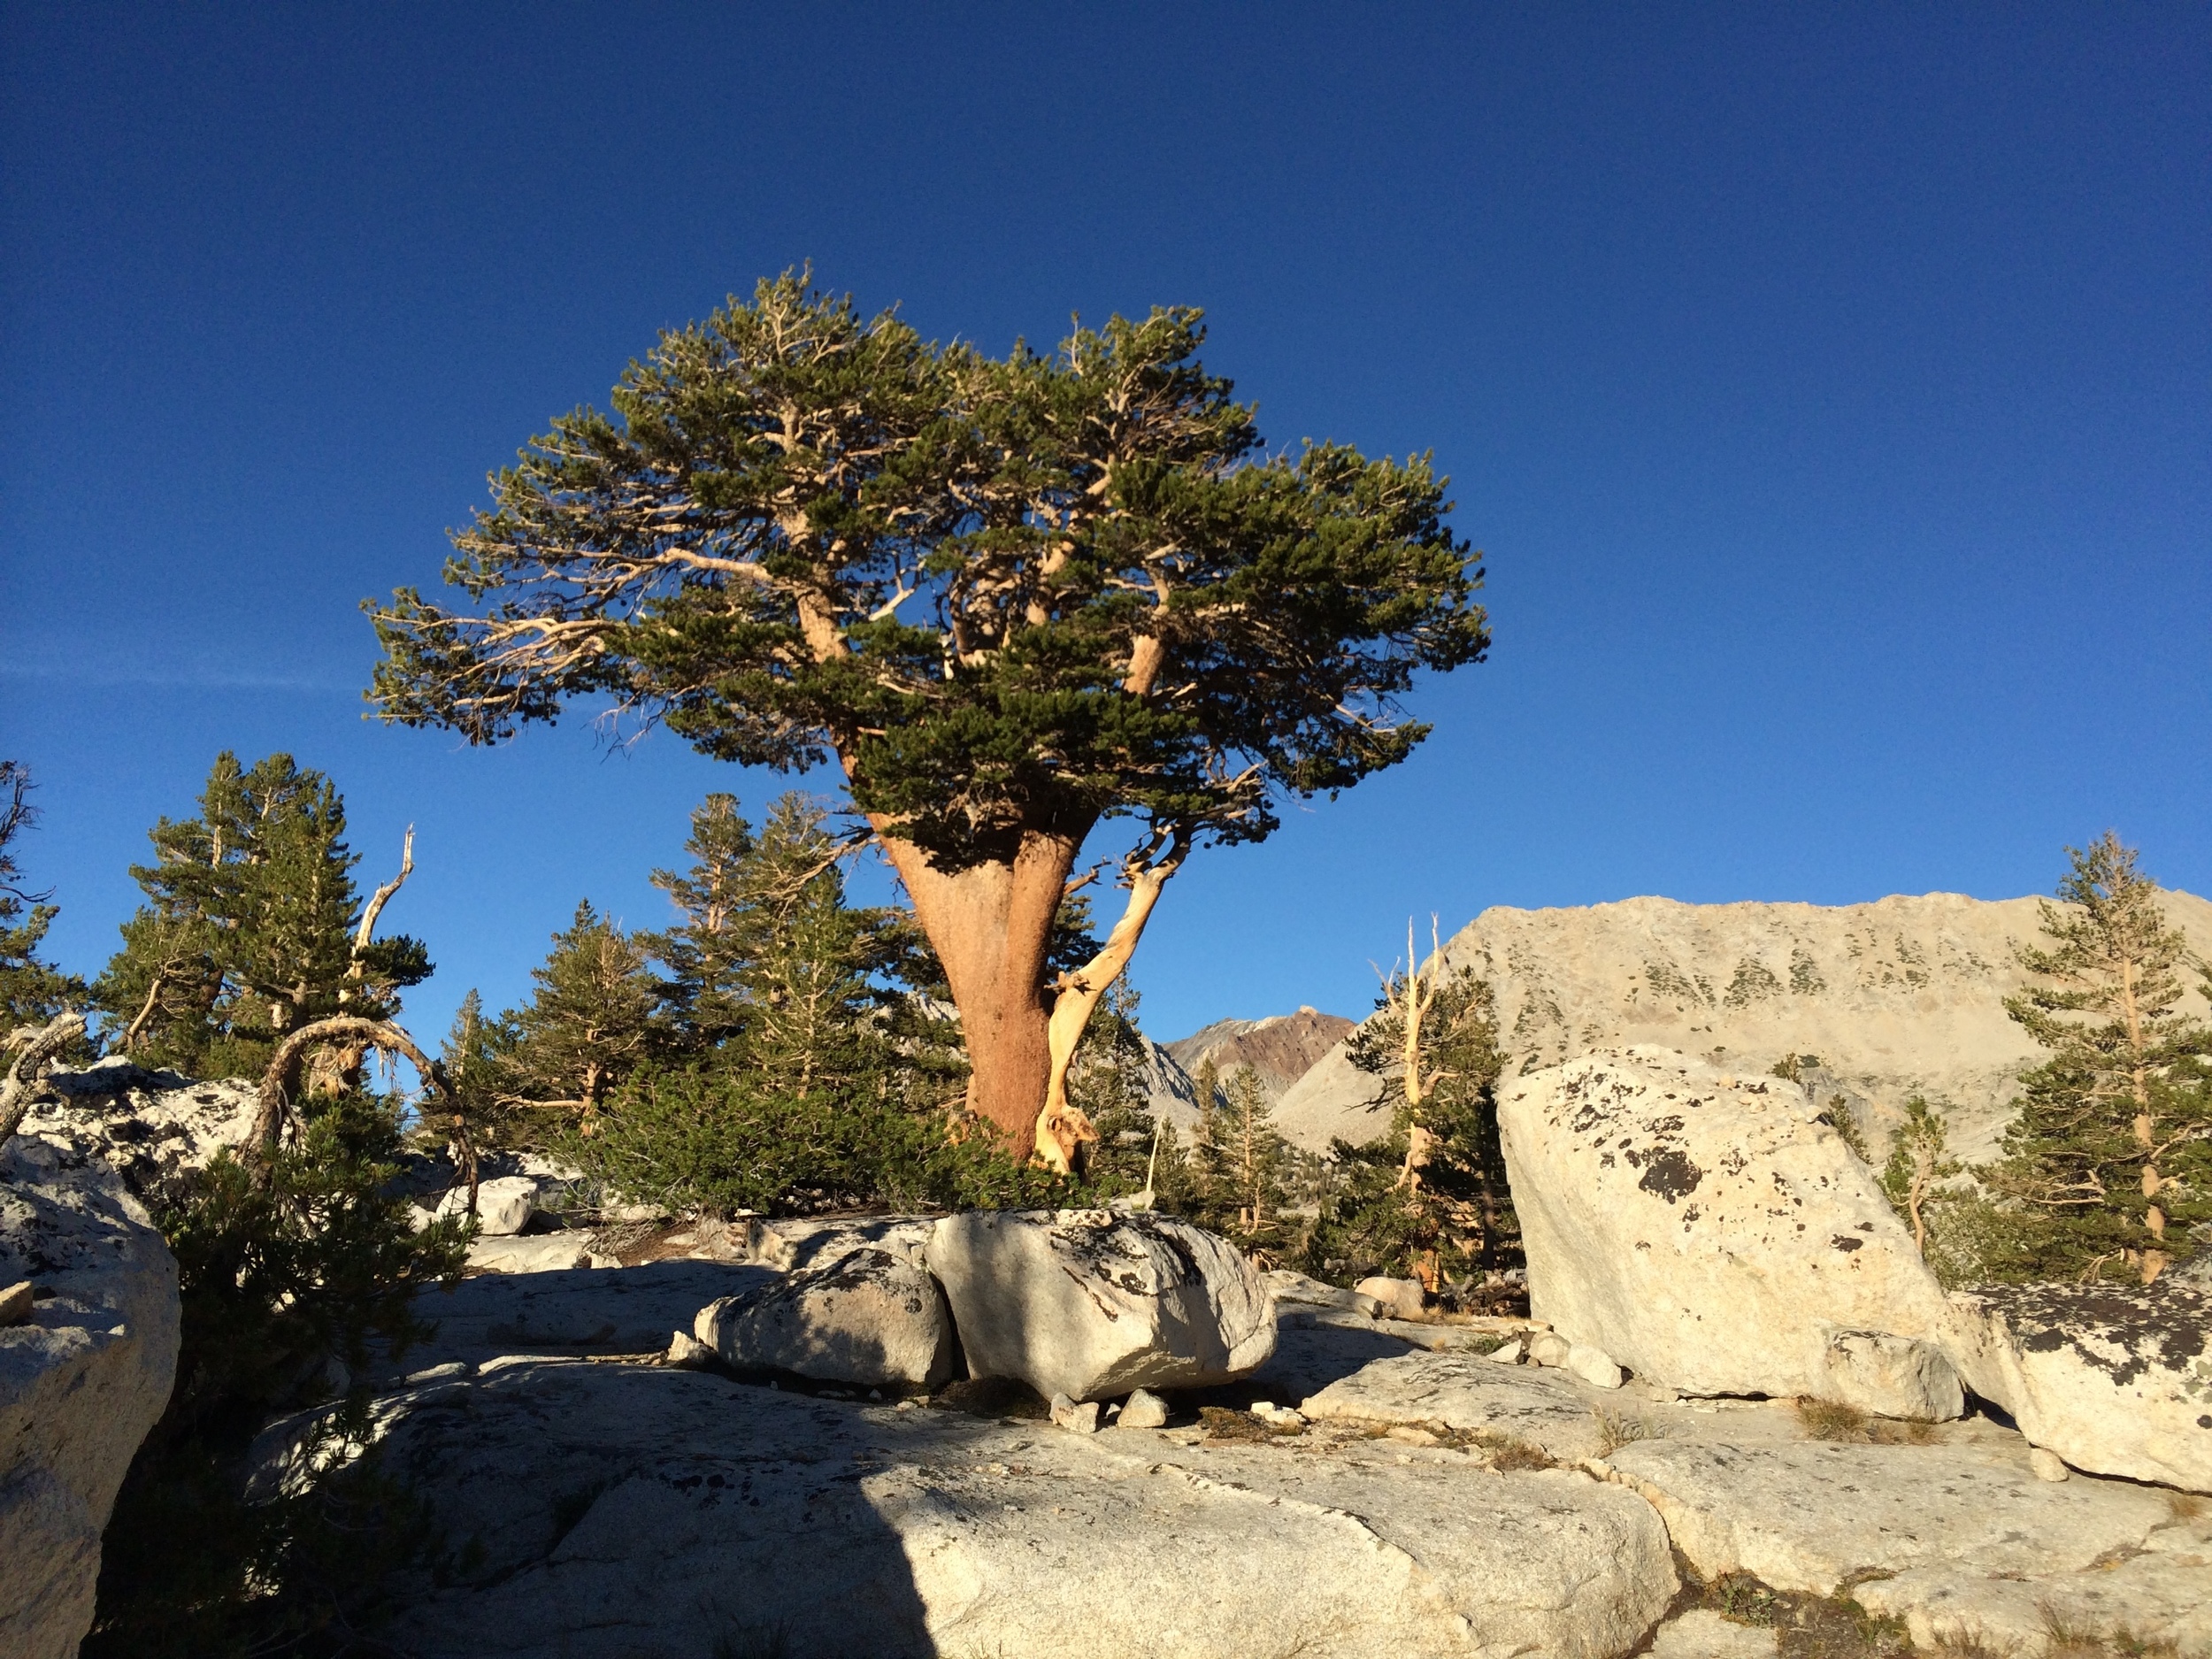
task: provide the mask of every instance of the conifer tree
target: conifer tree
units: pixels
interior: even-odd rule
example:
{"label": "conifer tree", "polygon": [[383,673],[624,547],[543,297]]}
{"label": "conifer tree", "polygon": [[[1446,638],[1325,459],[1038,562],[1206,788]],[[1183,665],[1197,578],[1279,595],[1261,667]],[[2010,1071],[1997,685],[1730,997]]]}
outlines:
{"label": "conifer tree", "polygon": [[20,1027],[42,1027],[73,1002],[81,1006],[89,995],[83,982],[42,960],[37,953],[58,911],[47,895],[26,887],[14,849],[19,835],[36,824],[37,812],[27,798],[33,786],[27,767],[18,761],[0,761],[0,1044]]}
{"label": "conifer tree", "polygon": [[2109,1263],[2125,1262],[2147,1285],[2189,1247],[2185,1229],[2212,1217],[2212,1090],[2206,1086],[2212,1026],[2179,1010],[2187,945],[2158,909],[2156,884],[2139,868],[2138,853],[2108,832],[2085,849],[2072,849],[2056,903],[2042,903],[2042,930],[2050,946],[2021,948],[2020,962],[2044,982],[2006,1002],[2008,1010],[2050,1056],[2026,1074],[2001,1163],[1981,1173],[2002,1201],[2009,1276],[2094,1276]]}
{"label": "conifer tree", "polygon": [[1386,978],[1376,1014],[1354,1034],[1348,1051],[1356,1066],[1383,1078],[1381,1100],[1392,1107],[1391,1133],[1379,1142],[1358,1147],[1339,1139],[1331,1148],[1339,1189],[1325,1199],[1307,1250],[1307,1268],[1321,1277],[1348,1281],[1378,1271],[1419,1278],[1432,1293],[1463,1287],[1464,1300],[1478,1297],[1475,1278],[1509,1264],[1519,1244],[1496,1120],[1494,1087],[1502,1069],[1489,986],[1468,968],[1451,973],[1433,954],[1428,965]]}
{"label": "conifer tree", "polygon": [[643,949],[611,920],[602,917],[588,901],[580,902],[569,928],[554,935],[549,957],[532,972],[535,988],[529,1002],[504,1018],[513,1037],[503,1057],[513,1087],[501,1100],[508,1106],[564,1110],[576,1114],[588,1135],[608,1093],[651,1055],[658,1034],[659,992]]}
{"label": "conifer tree", "polygon": [[1243,1064],[1232,1075],[1212,1116],[1205,1156],[1205,1177],[1217,1225],[1249,1251],[1279,1242],[1284,1197],[1282,1178],[1285,1149],[1263,1087],[1252,1067]]}
{"label": "conifer tree", "polygon": [[[433,969],[423,945],[411,938],[370,939],[377,908],[396,882],[365,909],[350,876],[357,859],[346,847],[344,804],[328,778],[278,753],[247,769],[226,751],[211,771],[196,819],[159,821],[151,833],[157,860],[131,871],[150,901],[123,927],[124,944],[95,988],[96,998],[119,1027],[118,1048],[202,1076],[212,1071],[257,1072],[285,1033],[342,1012],[380,1021],[397,1013],[399,990],[426,979]],[[339,1069],[350,1074],[357,1055]]]}
{"label": "conifer tree", "polygon": [[[1283,798],[1333,794],[1405,758],[1426,733],[1398,705],[1417,673],[1480,661],[1489,642],[1475,557],[1448,528],[1444,484],[1425,458],[1372,461],[1337,443],[1266,456],[1250,410],[1200,365],[1201,313],[1177,308],[1075,333],[1053,357],[927,343],[893,311],[870,319],[790,273],[691,326],[667,332],[613,392],[615,416],[580,409],[492,480],[493,505],[457,534],[446,575],[468,608],[449,611],[403,588],[373,611],[384,654],[371,695],[386,719],[450,727],[484,743],[603,694],[719,758],[789,770],[832,763],[908,891],[964,1018],[972,1107],[1017,1153],[1065,1170],[1092,1131],[1064,1101],[1065,1073],[1094,1005],[1130,957],[1164,885],[1195,845],[1264,839]],[[1054,979],[1045,972],[1051,925],[1076,859],[1094,828],[1129,820],[1125,910],[1094,959]]]}
{"label": "conifer tree", "polygon": [[1964,1172],[1964,1163],[1948,1154],[1946,1114],[1918,1094],[1907,1101],[1904,1121],[1891,1131],[1889,1156],[1880,1175],[1880,1182],[1892,1204],[1913,1229],[1916,1245],[1924,1259],[1930,1256],[1930,1221],[1942,1183]]}
{"label": "conifer tree", "polygon": [[749,853],[737,863],[729,932],[740,964],[734,975],[744,997],[749,1026],[745,1045],[745,1064],[764,1083],[803,1101],[817,1090],[835,1093],[856,1085],[884,1062],[871,1017],[876,997],[867,978],[878,917],[846,905],[841,861],[851,844],[828,833],[826,810],[795,792],[778,799]]}
{"label": "conifer tree", "polygon": [[664,987],[668,1018],[681,1049],[698,1054],[716,1048],[746,1029],[748,1022],[742,979],[748,945],[737,926],[755,847],[751,827],[738,812],[734,795],[714,792],[693,812],[686,849],[695,860],[688,872],[655,870],[652,883],[668,893],[684,919],[666,932],[639,933],[636,941],[671,971]]}

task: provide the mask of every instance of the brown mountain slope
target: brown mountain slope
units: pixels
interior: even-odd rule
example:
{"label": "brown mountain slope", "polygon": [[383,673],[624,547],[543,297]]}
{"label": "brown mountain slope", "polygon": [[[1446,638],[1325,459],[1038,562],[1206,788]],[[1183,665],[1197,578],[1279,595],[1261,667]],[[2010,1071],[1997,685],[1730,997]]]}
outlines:
{"label": "brown mountain slope", "polygon": [[1251,1065],[1271,1101],[1279,1096],[1354,1029],[1354,1021],[1303,1006],[1294,1013],[1253,1021],[1228,1019],[1215,1022],[1194,1034],[1166,1045],[1166,1052],[1192,1076],[1210,1056],[1225,1080],[1241,1065]]}

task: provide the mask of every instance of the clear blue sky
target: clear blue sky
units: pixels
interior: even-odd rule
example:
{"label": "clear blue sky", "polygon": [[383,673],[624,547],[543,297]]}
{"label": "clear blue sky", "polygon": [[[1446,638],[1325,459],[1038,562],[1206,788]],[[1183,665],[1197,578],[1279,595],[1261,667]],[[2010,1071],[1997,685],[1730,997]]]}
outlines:
{"label": "clear blue sky", "polygon": [[646,872],[677,860],[687,806],[713,787],[761,807],[777,781],[714,766],[664,735],[611,757],[581,719],[492,752],[361,720],[373,643],[357,601],[436,577],[448,527],[485,498],[483,478],[557,411],[604,397],[627,358],[759,276],[810,258],[825,284],[993,349],[1160,302],[1208,308],[1210,364],[1256,400],[1271,442],[1331,437],[1391,454],[1431,448],[1455,480],[1457,527],[1489,555],[1494,659],[1416,693],[1437,734],[1409,765],[1301,812],[1265,846],[1204,855],[1174,880],[1134,970],[1156,1035],[1309,1003],[1358,1013],[1409,915],[1666,895],[1846,902],[1942,888],[1993,898],[2050,887],[2066,843],[2116,825],[2169,886],[2212,887],[2212,9],[2200,5],[1430,7],[34,6],[0,12],[0,746],[35,767],[46,819],[23,855],[65,908],[50,942],[66,966],[96,972],[136,897],[126,872],[157,814],[185,815],[216,751],[288,749],[340,781],[373,883],[417,824],[419,872],[389,915],[439,961],[410,1018],[433,1035],[470,984],[508,1003],[580,895],[639,926],[665,918]]}

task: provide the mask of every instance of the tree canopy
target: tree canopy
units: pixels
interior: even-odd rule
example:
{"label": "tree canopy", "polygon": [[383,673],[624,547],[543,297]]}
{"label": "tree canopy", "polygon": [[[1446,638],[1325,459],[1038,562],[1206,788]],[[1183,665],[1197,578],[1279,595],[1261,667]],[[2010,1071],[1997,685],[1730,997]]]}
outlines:
{"label": "tree canopy", "polygon": [[384,718],[495,741],[581,697],[603,696],[632,720],[664,723],[710,756],[792,771],[833,760],[908,887],[963,1011],[985,1110],[1011,1133],[1039,1110],[1055,987],[1043,983],[1043,942],[1078,850],[1102,818],[1137,819],[1125,883],[1164,880],[1194,843],[1256,841],[1274,830],[1283,797],[1337,791],[1404,758],[1426,733],[1398,704],[1417,672],[1479,661],[1489,642],[1476,559],[1448,527],[1444,482],[1425,457],[1371,460],[1337,442],[1266,453],[1250,408],[1198,362],[1202,314],[1179,307],[1074,332],[1053,354],[930,342],[892,311],[871,317],[791,273],[661,340],[614,388],[612,414],[578,409],[492,478],[492,504],[456,534],[445,578],[470,603],[447,610],[406,588],[372,611],[385,654],[369,695]]}

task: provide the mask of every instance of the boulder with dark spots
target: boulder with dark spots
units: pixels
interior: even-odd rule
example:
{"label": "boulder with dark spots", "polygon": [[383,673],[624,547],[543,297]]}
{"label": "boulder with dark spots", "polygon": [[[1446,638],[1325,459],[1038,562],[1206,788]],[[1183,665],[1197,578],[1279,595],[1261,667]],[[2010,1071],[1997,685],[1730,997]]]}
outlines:
{"label": "boulder with dark spots", "polygon": [[1809,1394],[1870,1405],[1838,1382],[1827,1340],[1832,1328],[1936,1342],[1947,1326],[1946,1300],[1866,1167],[1824,1123],[1801,1086],[1776,1077],[1738,1079],[1670,1050],[1634,1048],[1598,1052],[1510,1080],[1502,1088],[1499,1115],[1508,1171],[1527,1251],[1532,1312],[1571,1343],[1600,1348],[1638,1376],[1697,1394]]}
{"label": "boulder with dark spots", "polygon": [[1953,1347],[1969,1386],[2009,1410],[2026,1439],[2081,1470],[2212,1493],[2212,1294],[2197,1286],[2162,1281],[2147,1287],[2102,1284],[1985,1288],[1953,1296],[1959,1323]]}
{"label": "boulder with dark spots", "polygon": [[944,1287],[972,1375],[1019,1379],[1047,1397],[1062,1392],[1076,1402],[1118,1397],[1139,1387],[1182,1388],[1221,1384],[1257,1370],[1274,1351],[1277,1326],[1272,1296],[1256,1269],[1226,1241],[1187,1224],[1148,1213],[1071,1210],[975,1212],[940,1219],[927,1246],[927,1266]]}
{"label": "boulder with dark spots", "polygon": [[813,1265],[716,1301],[698,1312],[693,1334],[730,1366],[741,1371],[783,1371],[818,1380],[876,1387],[933,1389],[952,1379],[958,1349],[944,1295],[923,1264],[907,1251],[862,1244]]}

